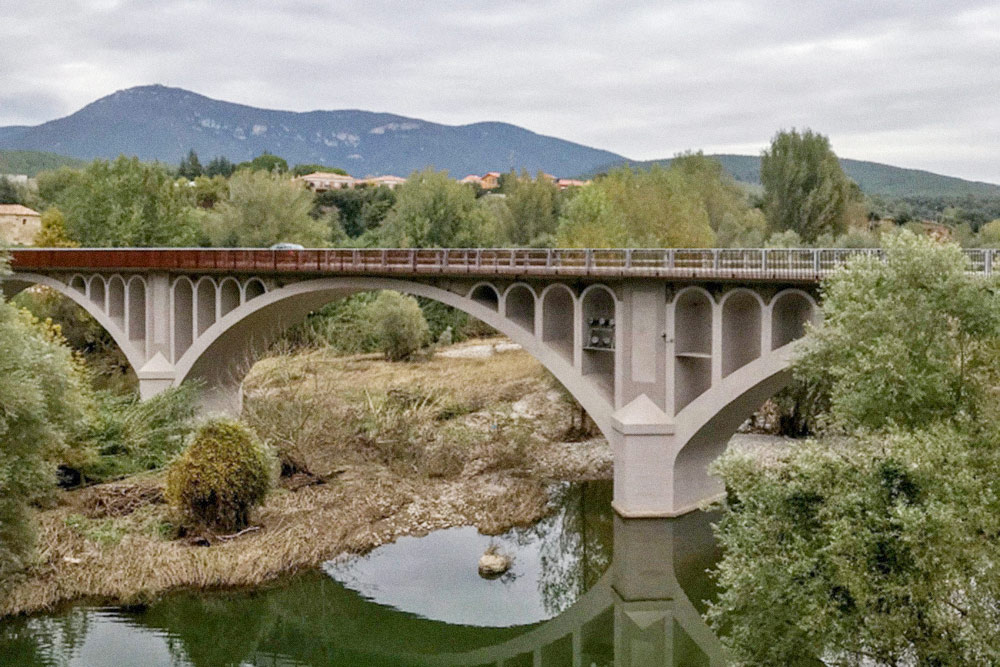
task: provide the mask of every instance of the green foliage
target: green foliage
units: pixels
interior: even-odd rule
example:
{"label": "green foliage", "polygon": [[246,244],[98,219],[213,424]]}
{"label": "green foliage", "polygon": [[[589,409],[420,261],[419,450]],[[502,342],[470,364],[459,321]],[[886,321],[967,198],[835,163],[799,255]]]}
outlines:
{"label": "green foliage", "polygon": [[410,357],[428,342],[429,334],[429,327],[415,298],[392,291],[381,291],[369,310],[370,321],[381,348],[387,359],[394,361],[406,359]]}
{"label": "green foliage", "polygon": [[181,160],[177,173],[179,177],[191,181],[203,175],[204,171],[197,154],[192,148],[186,157]]}
{"label": "green foliage", "polygon": [[23,174],[32,177],[43,171],[56,169],[63,167],[80,168],[86,164],[83,160],[41,151],[17,150],[0,149],[0,173],[15,174]]}
{"label": "green foliage", "polygon": [[78,247],[78,243],[70,239],[66,230],[65,218],[60,210],[55,207],[50,207],[41,214],[41,228],[35,239],[35,247]]}
{"label": "green foliage", "polygon": [[[558,244],[571,247],[711,247],[715,240],[706,205],[699,190],[683,169],[665,169],[655,166],[647,171],[635,171],[625,168],[615,170],[577,194],[568,205],[559,225]],[[606,237],[601,238],[601,229],[607,227]]]}
{"label": "green foliage", "polygon": [[818,442],[798,446],[785,462],[769,466],[748,456],[726,455],[714,468],[725,479],[729,496],[725,515],[717,529],[724,555],[716,570],[722,593],[710,611],[710,619],[745,665],[807,664],[818,656],[831,665],[988,665],[1000,662],[1000,647],[995,640],[1000,617],[1000,581],[995,568],[1000,559],[1000,509],[994,483],[1000,473],[1000,433],[985,433],[977,437],[943,424],[923,430],[881,433],[840,442]]}
{"label": "green foliage", "polygon": [[0,586],[29,563],[34,541],[28,510],[29,503],[43,495],[54,485],[56,463],[85,459],[90,453],[73,446],[79,425],[83,420],[89,405],[89,394],[81,368],[55,330],[39,323],[26,312],[3,301],[0,296],[0,401]]}
{"label": "green foliage", "polygon": [[113,161],[96,160],[82,170],[76,171],[64,168],[38,176],[39,193],[43,200],[58,207],[65,217],[67,231],[70,238],[86,247],[147,247],[191,245],[196,237],[196,221],[187,203],[187,193],[175,183],[172,173],[163,165],[142,163],[137,159],[122,156]]}
{"label": "green foliage", "polygon": [[289,168],[286,160],[269,152],[265,152],[248,162],[241,163],[235,168],[240,170],[259,171],[264,171],[270,173],[287,173]]}
{"label": "green foliage", "polygon": [[204,175],[209,178],[213,178],[217,176],[221,176],[228,179],[234,172],[236,168],[229,159],[223,156],[213,158],[209,163],[204,170]]}
{"label": "green foliage", "polygon": [[219,419],[205,424],[199,428],[190,444],[170,466],[167,473],[165,496],[171,507],[188,527],[228,531],[239,530],[248,524],[251,510],[262,502],[271,488],[276,463],[272,452],[246,427],[232,420]]}
{"label": "green foliage", "polygon": [[169,389],[151,398],[141,401],[136,394],[119,395],[107,391],[97,392],[97,406],[82,439],[95,448],[99,456],[79,470],[87,482],[102,482],[143,471],[161,469],[182,449],[194,423],[197,386],[186,383],[180,387]]}
{"label": "green foliage", "polygon": [[505,226],[502,231],[503,245],[524,246],[536,246],[539,239],[547,235],[554,235],[557,229],[559,209],[559,192],[556,186],[540,171],[533,180],[526,171],[519,176],[512,172],[503,180],[501,191],[505,196],[502,200],[509,212],[504,220]]}
{"label": "green foliage", "polygon": [[884,237],[886,262],[857,257],[824,284],[823,324],[809,332],[794,369],[801,382],[829,397],[820,418],[822,440],[793,448],[773,462],[731,453],[715,464],[727,487],[726,513],[717,530],[725,555],[717,570],[723,592],[709,615],[745,664],[786,665],[817,658],[836,665],[944,665],[997,664],[1000,658],[994,630],[1000,623],[1000,578],[995,567],[1000,558],[1000,502],[995,487],[1000,471],[1000,414],[995,405],[995,387],[1000,386],[1000,301],[993,286],[966,272],[967,262],[958,248],[905,232]]}
{"label": "green foliage", "polygon": [[762,156],[760,173],[764,191],[763,209],[772,231],[795,231],[804,241],[811,242],[824,233],[836,236],[846,231],[852,203],[861,199],[860,192],[844,173],[827,137],[809,130],[800,133],[794,129],[778,133]]}
{"label": "green foliage", "polygon": [[412,174],[405,183],[396,189],[397,201],[387,216],[378,236],[381,242],[391,247],[475,247],[481,244],[482,217],[477,211],[475,193],[449,177],[447,173],[427,169]]}
{"label": "green foliage", "polygon": [[1000,301],[979,277],[966,274],[967,260],[956,245],[942,245],[923,237],[904,232],[885,238],[885,262],[859,255],[825,283],[823,301],[824,324],[810,335],[795,370],[798,376],[829,387],[831,406],[828,418],[843,429],[880,428],[890,423],[915,429],[937,421],[964,415],[978,416],[983,410],[985,397],[1000,378],[996,372],[1000,338]]}
{"label": "green foliage", "polygon": [[317,172],[331,173],[343,175],[349,175],[347,171],[341,168],[318,164],[296,164],[292,171],[292,175],[298,177]]}
{"label": "green foliage", "polygon": [[25,204],[25,194],[19,186],[6,177],[0,178],[0,204]]}
{"label": "green foliage", "polygon": [[380,226],[396,201],[395,191],[387,187],[358,187],[354,188],[332,189],[316,194],[313,212],[314,218],[326,213],[335,212],[337,220],[348,237],[355,238],[368,231],[375,230]]}
{"label": "green foliage", "polygon": [[220,175],[211,177],[205,176],[198,176],[193,180],[194,185],[188,189],[192,196],[193,200],[193,204],[201,208],[208,209],[214,208],[216,204],[227,199],[229,194],[229,184],[226,178]]}
{"label": "green foliage", "polygon": [[266,247],[281,242],[293,242],[313,247],[329,245],[330,229],[324,222],[312,218],[309,214],[312,207],[312,195],[301,183],[280,175],[259,171],[240,170],[229,180],[228,197],[209,212],[205,222],[205,231],[212,245],[227,247]]}

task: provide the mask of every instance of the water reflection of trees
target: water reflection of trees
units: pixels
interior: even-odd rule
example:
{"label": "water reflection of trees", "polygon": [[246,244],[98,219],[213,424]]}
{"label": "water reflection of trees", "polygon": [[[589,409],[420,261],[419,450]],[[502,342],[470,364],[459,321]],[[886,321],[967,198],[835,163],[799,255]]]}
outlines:
{"label": "water reflection of trees", "polygon": [[541,570],[538,585],[546,612],[554,616],[566,609],[598,581],[611,564],[613,549],[613,514],[607,511],[611,501],[611,485],[575,484],[565,486],[557,491],[556,505],[561,509],[553,516],[547,519],[540,554]]}

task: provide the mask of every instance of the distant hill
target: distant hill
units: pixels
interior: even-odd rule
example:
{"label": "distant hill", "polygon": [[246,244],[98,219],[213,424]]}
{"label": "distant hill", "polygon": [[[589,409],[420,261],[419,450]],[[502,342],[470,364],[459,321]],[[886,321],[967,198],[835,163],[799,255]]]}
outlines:
{"label": "distant hill", "polygon": [[0,149],[0,174],[23,174],[33,177],[40,171],[54,169],[62,166],[79,167],[86,163],[82,160],[45,152],[17,150],[6,150]]}
{"label": "distant hill", "polygon": [[614,153],[538,134],[511,124],[488,122],[451,126],[391,114],[354,110],[297,112],[268,110],[211,99],[183,89],[152,85],[119,91],[96,101],[69,116],[34,126],[0,127],[0,148],[55,152],[81,159],[112,158],[122,153],[175,164],[193,147],[204,164],[214,156],[224,156],[235,162],[249,160],[267,150],[284,158],[290,163],[316,163],[342,167],[355,176],[394,174],[403,176],[428,166],[449,170],[453,176],[525,168],[533,172],[540,169],[557,176],[572,176],[624,158]]}
{"label": "distant hill", "polygon": [[[1000,185],[990,183],[971,181],[920,170],[902,168],[879,163],[841,158],[840,162],[846,174],[856,182],[866,194],[892,197],[954,197],[959,196],[1000,197]],[[738,181],[752,185],[760,186],[760,156],[718,154],[709,156],[718,160],[729,173]],[[629,164],[635,167],[648,168],[654,164],[669,165],[672,159],[644,161],[619,161],[606,165],[593,173],[599,173],[623,164]]]}

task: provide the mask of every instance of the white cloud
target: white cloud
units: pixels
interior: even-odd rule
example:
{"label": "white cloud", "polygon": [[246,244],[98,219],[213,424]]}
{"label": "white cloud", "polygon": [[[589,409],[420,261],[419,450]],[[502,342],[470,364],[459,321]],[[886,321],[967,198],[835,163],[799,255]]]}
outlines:
{"label": "white cloud", "polygon": [[839,154],[1000,182],[1000,125],[995,110],[1000,73],[1000,10],[989,1],[844,0],[838,3],[806,3],[790,0],[633,1],[576,1],[481,3],[447,0],[432,3],[301,0],[293,4],[258,0],[161,0],[156,3],[77,0],[0,0],[0,17],[9,38],[0,43],[0,124],[35,124],[68,113],[116,89],[151,83],[181,86],[209,96],[264,107],[300,110],[362,108],[448,123],[500,120],[638,158],[665,157],[684,149],[742,152],[760,149],[779,128],[807,126],[828,134]]}

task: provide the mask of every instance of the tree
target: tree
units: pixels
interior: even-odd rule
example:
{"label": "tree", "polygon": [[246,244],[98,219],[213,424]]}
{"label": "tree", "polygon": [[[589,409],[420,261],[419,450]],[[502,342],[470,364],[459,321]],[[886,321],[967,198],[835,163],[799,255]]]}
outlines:
{"label": "tree", "polygon": [[325,222],[313,219],[309,214],[312,207],[312,194],[299,182],[280,175],[259,171],[241,170],[230,179],[228,197],[208,212],[205,223],[205,231],[212,245],[227,247],[266,247],[281,242],[293,242],[315,247],[328,245],[331,231]]}
{"label": "tree", "polygon": [[540,171],[533,180],[526,171],[519,176],[512,172],[504,178],[501,190],[505,196],[504,201],[510,212],[509,226],[504,231],[504,238],[501,245],[526,246],[532,245],[541,237],[555,234],[557,228],[559,192],[555,184]]}
{"label": "tree", "polygon": [[[41,324],[27,313],[4,301],[0,294],[0,372],[5,380],[0,383],[0,517],[0,588],[29,563],[33,549],[34,533],[30,520],[29,503],[38,499],[55,485],[55,461],[66,458],[65,452],[74,440],[79,424],[84,423],[90,398],[82,368],[53,327]],[[7,270],[0,257],[0,271]]]}
{"label": "tree", "polygon": [[203,170],[197,154],[192,148],[186,157],[181,160],[178,171],[178,177],[191,181],[203,175]]}
{"label": "tree", "polygon": [[196,433],[191,443],[168,468],[164,495],[174,511],[188,527],[230,531],[240,530],[248,524],[251,510],[262,502],[272,487],[272,474],[276,469],[276,461],[273,454],[250,429],[237,422],[224,419],[218,419],[204,424]]}
{"label": "tree", "polygon": [[[571,217],[564,216],[560,223],[558,234],[560,241],[577,246],[583,243],[572,238],[572,228],[587,229],[588,242],[599,247],[621,246],[634,247],[711,247],[715,239],[705,204],[681,171],[655,166],[649,170],[617,169],[583,189],[573,200],[580,199],[591,187],[601,191],[603,200],[592,194],[580,204]],[[602,239],[599,234],[601,222],[593,216],[598,214],[619,217],[608,229],[607,236]],[[590,222],[584,217],[585,209],[589,209]]]}
{"label": "tree", "polygon": [[581,192],[568,203],[559,222],[557,241],[558,247],[581,247],[585,248],[622,247],[628,245],[628,232],[624,217],[619,210],[615,209],[603,188],[591,186],[583,188]]}
{"label": "tree", "polygon": [[715,467],[726,483],[727,499],[718,532],[725,554],[717,569],[722,592],[709,615],[740,658],[749,664],[786,665],[817,658],[838,665],[943,665],[998,664],[1000,657],[995,631],[1000,623],[1000,577],[995,566],[1000,560],[1000,504],[995,481],[1000,475],[1000,416],[993,397],[1000,380],[1000,300],[992,285],[967,272],[968,262],[958,248],[904,232],[885,239],[885,262],[860,256],[824,284],[823,324],[808,333],[794,372],[803,381],[824,390],[830,396],[820,441],[801,445],[767,463],[746,455],[727,454]]}
{"label": "tree", "polygon": [[164,165],[143,163],[137,159],[121,156],[113,161],[96,160],[82,170],[61,169],[39,177],[39,190],[42,198],[62,211],[69,237],[84,246],[99,247],[146,247],[191,245],[197,236],[196,222],[188,203],[188,195],[175,181],[171,172]]}
{"label": "tree", "polygon": [[429,327],[415,298],[392,291],[382,291],[369,308],[368,316],[376,333],[381,348],[388,360],[395,361],[403,360],[410,357],[428,342]]}
{"label": "tree", "polygon": [[66,231],[65,219],[61,211],[55,207],[50,207],[41,214],[41,228],[35,239],[35,245],[39,247],[79,247],[78,243],[69,238]]}
{"label": "tree", "polygon": [[376,229],[381,225],[396,201],[395,190],[381,186],[335,189],[327,190],[315,196],[313,215],[317,216],[335,210],[340,225],[348,237],[355,238],[368,231]]}
{"label": "tree", "polygon": [[297,177],[303,176],[315,172],[323,172],[344,175],[349,175],[347,171],[341,168],[318,164],[296,164],[292,170],[292,174]]}
{"label": "tree", "polygon": [[241,163],[235,168],[256,171],[265,171],[271,173],[285,173],[289,170],[288,165],[286,160],[269,152],[265,152],[248,162]]}
{"label": "tree", "polygon": [[235,170],[235,165],[232,164],[229,159],[223,156],[219,156],[212,159],[205,169],[204,176],[211,178],[218,176],[229,178]]}
{"label": "tree", "polygon": [[860,192],[843,171],[827,137],[809,130],[800,133],[794,130],[779,132],[762,155],[760,176],[764,189],[763,208],[772,232],[795,231],[806,242],[812,242],[825,232],[837,237],[847,229],[848,218],[860,200]]}
{"label": "tree", "polygon": [[6,177],[0,177],[0,204],[23,204],[23,194],[14,182]]}
{"label": "tree", "polygon": [[428,169],[413,173],[396,191],[396,203],[388,214],[379,233],[379,241],[391,247],[473,247],[481,245],[481,233],[475,213],[476,201],[473,191],[448,177],[448,173]]}

